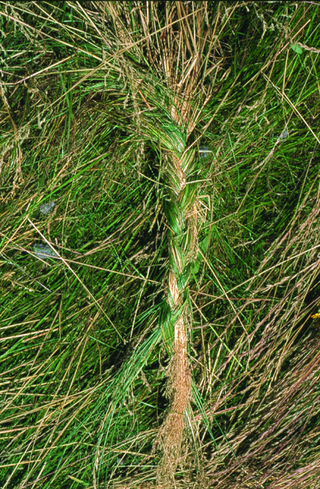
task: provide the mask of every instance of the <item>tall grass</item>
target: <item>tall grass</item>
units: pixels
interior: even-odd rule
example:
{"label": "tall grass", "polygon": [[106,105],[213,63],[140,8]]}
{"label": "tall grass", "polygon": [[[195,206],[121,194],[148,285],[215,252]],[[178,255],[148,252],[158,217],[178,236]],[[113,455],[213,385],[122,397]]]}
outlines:
{"label": "tall grass", "polygon": [[96,2],[0,2],[1,53],[0,242],[1,285],[0,312],[1,349],[0,484],[5,489],[137,487],[316,488],[320,483],[319,436],[319,246],[319,7],[314,2]]}

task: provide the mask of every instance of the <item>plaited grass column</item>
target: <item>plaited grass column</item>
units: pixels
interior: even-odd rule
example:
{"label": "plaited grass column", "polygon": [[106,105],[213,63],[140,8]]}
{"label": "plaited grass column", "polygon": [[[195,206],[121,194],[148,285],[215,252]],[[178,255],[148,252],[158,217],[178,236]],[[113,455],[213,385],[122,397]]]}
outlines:
{"label": "plaited grass column", "polygon": [[197,190],[196,183],[189,183],[190,176],[194,172],[195,150],[186,148],[185,140],[178,127],[161,140],[165,143],[165,167],[166,184],[169,189],[163,204],[170,235],[169,244],[169,256],[170,266],[168,275],[167,312],[163,325],[163,333],[171,355],[171,359],[168,369],[168,385],[167,390],[170,400],[170,407],[169,412],[159,434],[160,444],[163,451],[162,459],[158,469],[158,487],[167,487],[172,480],[180,457],[185,425],[185,413],[191,397],[191,375],[187,353],[188,339],[192,326],[191,322],[192,314],[189,298],[189,288],[190,269],[192,262],[196,259],[198,250],[197,225]]}

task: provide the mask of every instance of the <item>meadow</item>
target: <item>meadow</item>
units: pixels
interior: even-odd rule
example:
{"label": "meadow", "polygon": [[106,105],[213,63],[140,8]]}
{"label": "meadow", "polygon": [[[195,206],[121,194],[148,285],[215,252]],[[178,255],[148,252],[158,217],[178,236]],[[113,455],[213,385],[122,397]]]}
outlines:
{"label": "meadow", "polygon": [[315,489],[320,486],[320,367],[320,241],[320,180],[320,62],[320,12],[318,2],[189,1],[173,2],[50,1],[0,2],[0,115],[0,486],[4,489],[124,488]]}

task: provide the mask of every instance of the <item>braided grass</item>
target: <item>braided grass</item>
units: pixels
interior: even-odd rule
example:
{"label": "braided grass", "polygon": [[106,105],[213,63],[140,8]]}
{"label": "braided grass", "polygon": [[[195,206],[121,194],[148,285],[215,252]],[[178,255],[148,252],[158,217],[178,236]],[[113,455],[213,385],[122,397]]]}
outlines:
{"label": "braided grass", "polygon": [[[172,151],[167,153],[165,157],[167,165],[167,183],[170,188],[169,197],[164,207],[170,233],[169,244],[169,258],[170,268],[168,276],[168,287],[167,300],[170,307],[170,314],[164,327],[165,331],[164,338],[173,338],[169,350],[172,354],[167,375],[168,379],[168,387],[167,391],[171,401],[168,415],[160,431],[159,437],[163,451],[163,456],[158,469],[158,483],[165,486],[172,481],[179,460],[185,425],[185,414],[191,395],[191,375],[188,357],[188,336],[192,329],[189,293],[190,266],[197,257],[198,240],[197,235],[197,196],[196,187],[188,181],[193,173],[194,150],[188,150],[183,146],[182,152]],[[172,141],[174,148],[179,145],[181,139]]]}

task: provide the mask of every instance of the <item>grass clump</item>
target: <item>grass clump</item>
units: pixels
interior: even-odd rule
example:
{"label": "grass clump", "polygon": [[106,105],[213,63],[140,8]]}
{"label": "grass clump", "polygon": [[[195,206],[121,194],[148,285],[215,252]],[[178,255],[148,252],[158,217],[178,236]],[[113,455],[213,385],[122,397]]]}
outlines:
{"label": "grass clump", "polygon": [[3,33],[1,92],[3,125],[0,148],[0,263],[1,269],[0,328],[1,332],[0,479],[3,488],[120,487],[239,487],[310,488],[319,486],[319,331],[317,315],[319,304],[319,134],[317,122],[319,117],[319,10],[314,3],[198,2],[127,2],[0,2],[1,29]]}

